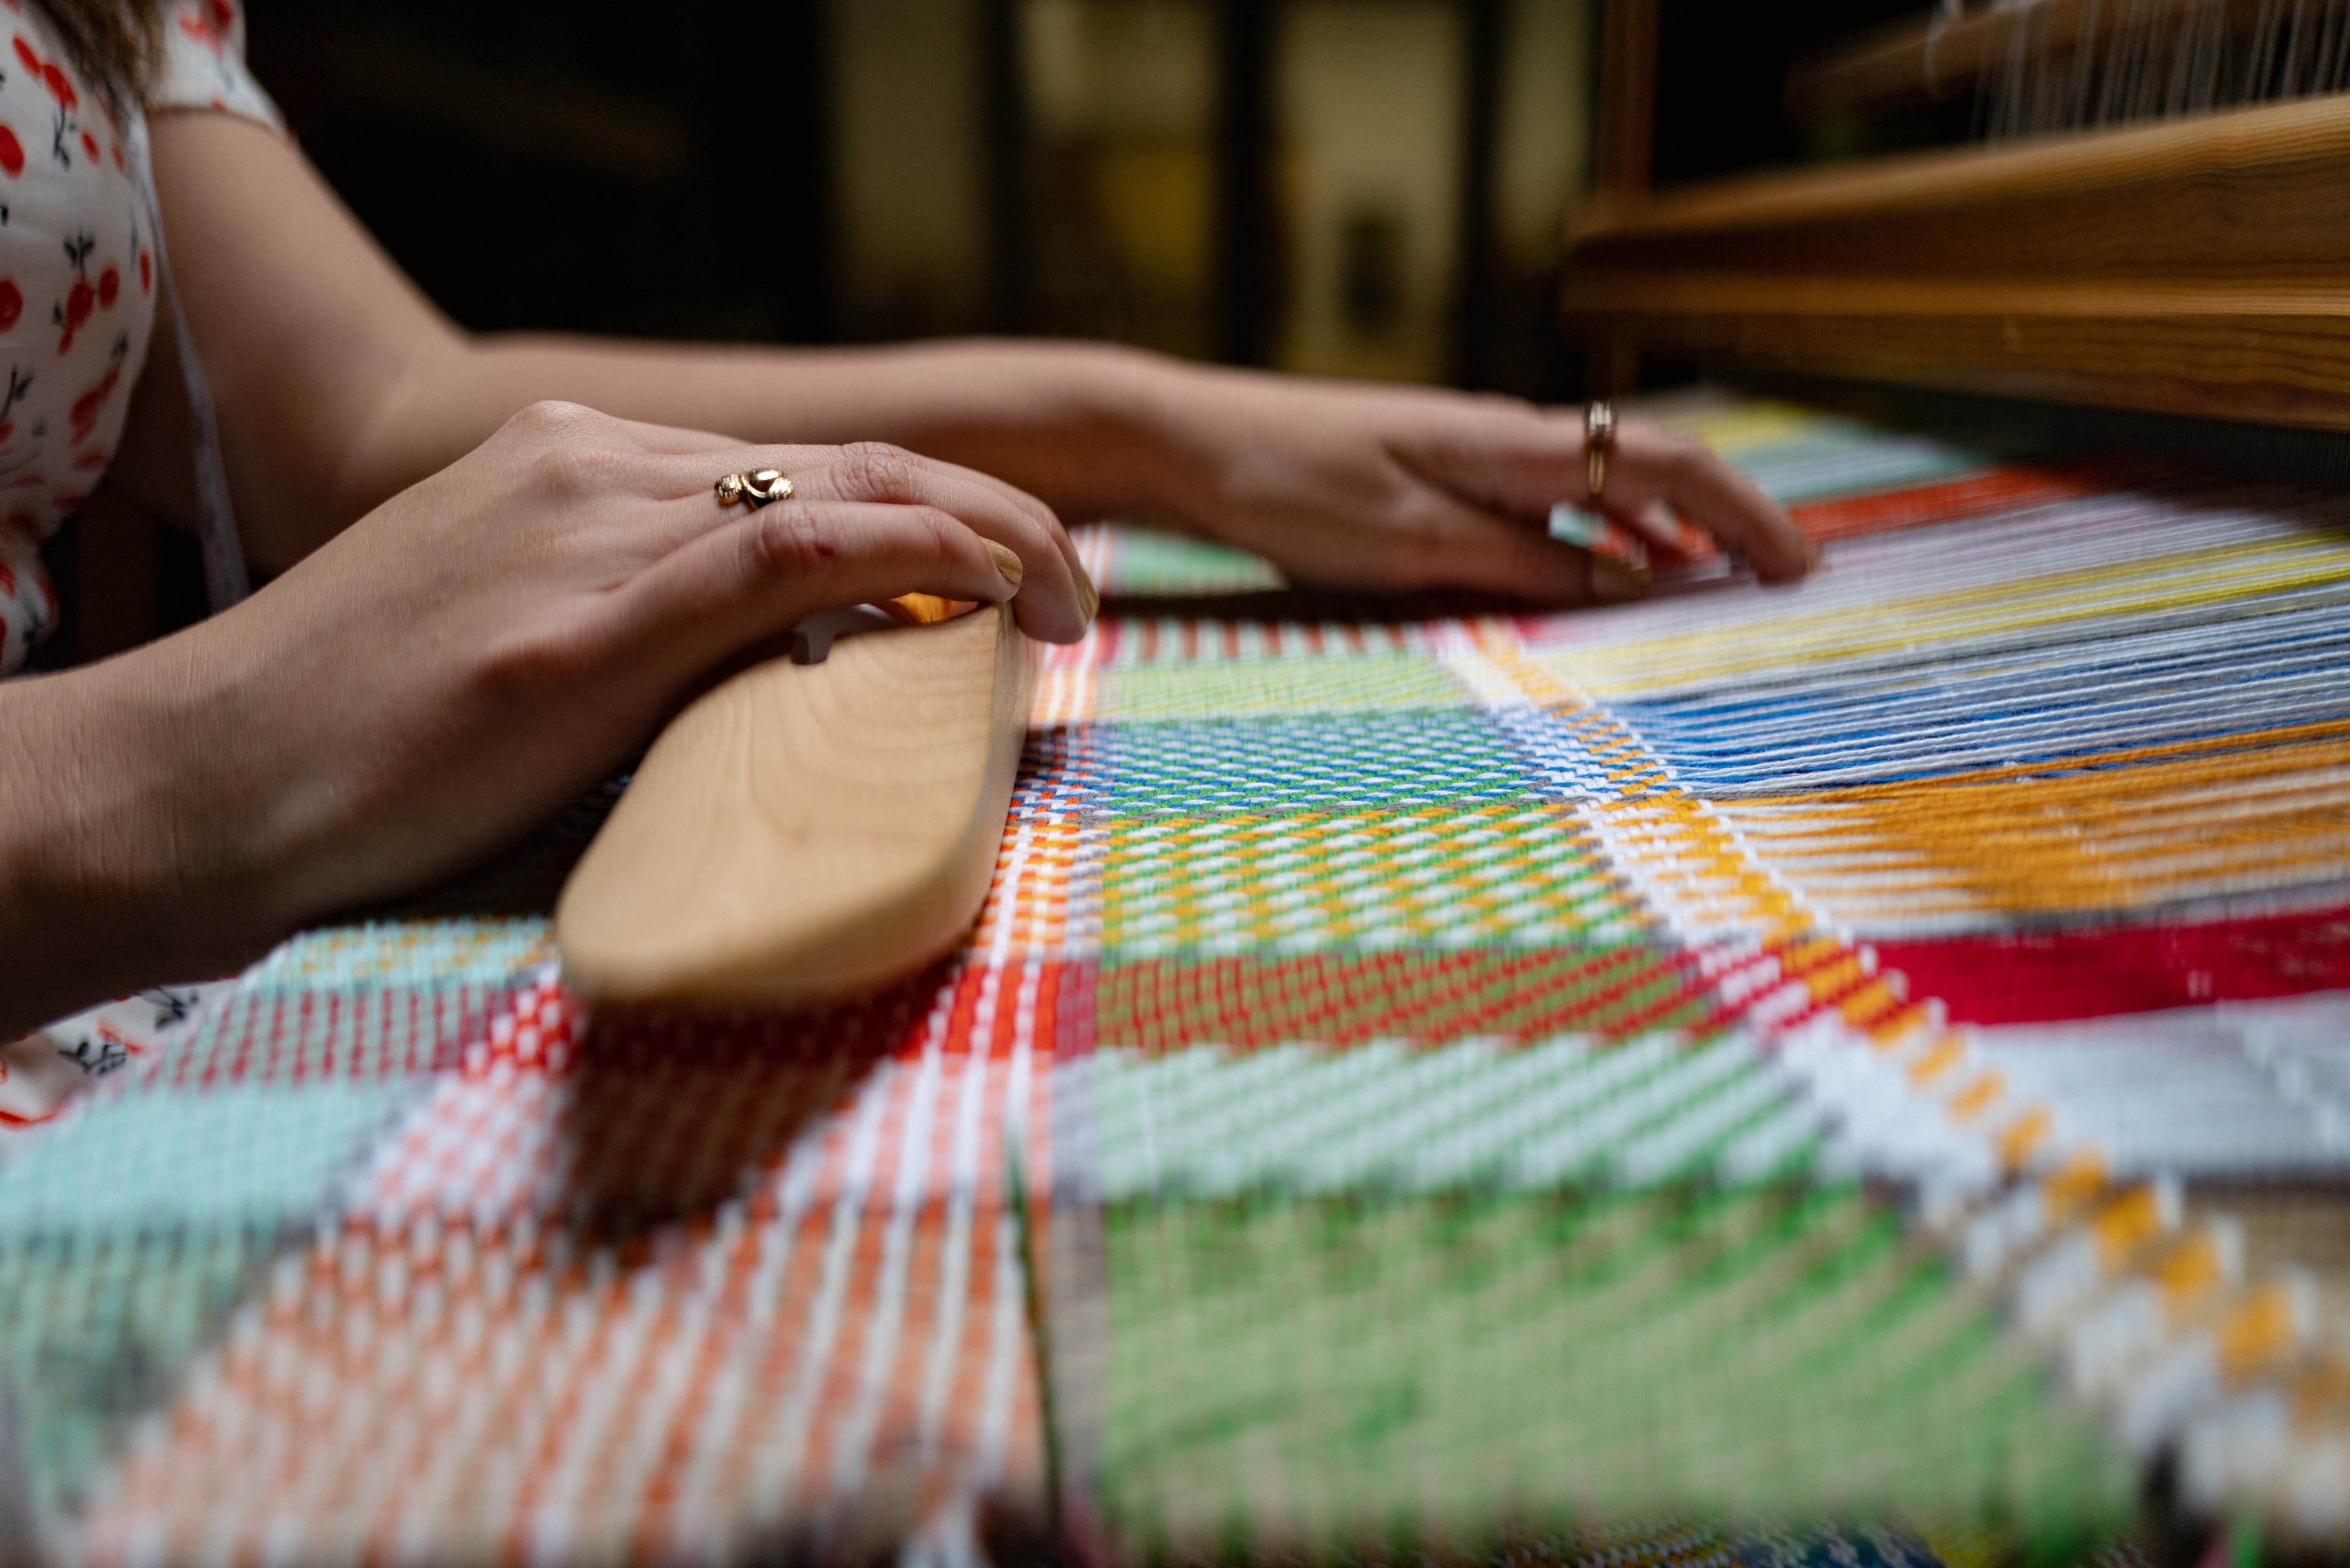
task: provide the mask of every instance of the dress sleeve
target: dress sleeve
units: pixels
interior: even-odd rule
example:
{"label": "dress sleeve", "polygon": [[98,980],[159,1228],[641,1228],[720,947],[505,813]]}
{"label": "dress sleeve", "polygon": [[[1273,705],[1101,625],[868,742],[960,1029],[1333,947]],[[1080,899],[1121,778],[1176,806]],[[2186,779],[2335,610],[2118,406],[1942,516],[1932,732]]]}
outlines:
{"label": "dress sleeve", "polygon": [[245,20],[242,0],[171,0],[164,9],[165,34],[161,67],[146,98],[150,109],[211,109],[244,116],[284,132],[284,120],[276,106],[252,74],[245,62]]}

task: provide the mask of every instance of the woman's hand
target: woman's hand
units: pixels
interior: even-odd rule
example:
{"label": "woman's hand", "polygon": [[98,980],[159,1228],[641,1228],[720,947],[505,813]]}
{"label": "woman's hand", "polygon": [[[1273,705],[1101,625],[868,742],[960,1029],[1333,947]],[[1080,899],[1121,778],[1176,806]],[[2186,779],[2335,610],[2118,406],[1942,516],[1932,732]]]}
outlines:
{"label": "woman's hand", "polygon": [[[1043,504],[995,479],[886,447],[751,447],[700,433],[623,422],[573,406],[531,407],[469,456],[392,498],[232,611],[107,664],[0,688],[0,1038],[135,982],[220,971],[310,919],[419,886],[479,857],[606,775],[712,668],[780,634],[815,610],[918,592],[992,603],[1009,599],[1030,634],[1064,642],[1083,634],[1091,596],[1058,523]],[[718,504],[712,483],[727,472],[773,466],[792,475],[796,495],[756,511]]]}
{"label": "woman's hand", "polygon": [[[1577,602],[1624,586],[1595,581],[1590,554],[1548,538],[1544,524],[1555,503],[1588,504],[1583,413],[1541,410],[1514,400],[1170,366],[1147,406],[1170,461],[1157,491],[1170,522],[1263,555],[1301,582],[1378,588],[1468,587],[1555,605]],[[1638,420],[1621,421],[1596,506],[1668,553],[1679,534],[1674,516],[1687,517],[1771,583],[1800,578],[1815,564],[1816,551],[1765,494],[1697,441]]]}

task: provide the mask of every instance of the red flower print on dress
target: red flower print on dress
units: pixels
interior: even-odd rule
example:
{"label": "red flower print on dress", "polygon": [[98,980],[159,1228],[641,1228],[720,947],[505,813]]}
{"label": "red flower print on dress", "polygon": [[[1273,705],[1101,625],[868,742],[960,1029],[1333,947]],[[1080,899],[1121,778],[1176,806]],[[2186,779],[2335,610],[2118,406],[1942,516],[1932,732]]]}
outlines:
{"label": "red flower print on dress", "polygon": [[101,406],[120,383],[121,372],[119,363],[109,369],[101,379],[76,399],[70,409],[71,441],[77,443],[87,439],[94,428]]}
{"label": "red flower print on dress", "polygon": [[182,11],[179,25],[184,34],[216,55],[224,55],[226,49],[229,33],[234,22],[234,11],[224,5],[215,4],[206,8],[188,7]]}
{"label": "red flower print on dress", "polygon": [[66,240],[62,244],[68,260],[77,275],[63,303],[53,309],[53,324],[60,329],[59,357],[70,352],[78,332],[89,319],[97,305],[98,292],[88,279],[87,262],[97,243],[94,236],[85,234]]}
{"label": "red flower print on dress", "polygon": [[[11,364],[8,374],[8,384],[4,401],[0,401],[0,416],[11,412],[31,388],[32,379]],[[10,528],[22,527],[34,531],[32,536],[39,538],[36,522],[20,512],[11,512],[5,525]],[[0,419],[0,448],[13,440],[16,426],[12,419]],[[41,481],[37,472],[21,474],[12,484],[11,488],[23,488],[28,480],[36,484]]]}
{"label": "red flower print on dress", "polygon": [[14,36],[14,50],[27,70],[36,76],[61,108],[71,111],[78,107],[78,94],[72,80],[57,63],[44,60],[22,34]]}
{"label": "red flower print on dress", "polygon": [[60,358],[70,351],[78,328],[88,321],[94,308],[96,297],[95,289],[85,280],[78,278],[69,289],[62,313],[63,330],[58,346]]}
{"label": "red flower print on dress", "polygon": [[[57,3],[82,6],[88,0],[0,1],[0,542],[14,573],[14,593],[0,592],[0,677],[8,674],[51,615],[32,542],[47,537],[63,514],[78,507],[109,469],[139,364],[151,344],[155,299],[166,283],[139,196],[137,102],[109,107],[97,79],[79,69],[48,15]],[[148,93],[151,108],[196,109],[216,100],[241,116],[282,130],[282,124],[243,64],[244,14],[241,0],[155,0],[161,47]],[[12,515],[23,531],[21,541],[8,537]]]}

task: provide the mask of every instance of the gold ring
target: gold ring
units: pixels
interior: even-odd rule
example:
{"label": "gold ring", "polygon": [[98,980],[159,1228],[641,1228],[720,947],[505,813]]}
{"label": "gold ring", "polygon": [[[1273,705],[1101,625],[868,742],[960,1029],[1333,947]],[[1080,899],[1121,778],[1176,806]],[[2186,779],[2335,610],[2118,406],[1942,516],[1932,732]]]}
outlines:
{"label": "gold ring", "polygon": [[1617,428],[1615,414],[1610,400],[1603,399],[1588,402],[1585,411],[1586,443],[1586,501],[1595,502],[1599,499],[1604,483],[1607,459],[1615,445]]}
{"label": "gold ring", "polygon": [[773,502],[791,497],[795,493],[792,480],[780,470],[769,468],[730,473],[718,479],[713,486],[721,506],[732,505],[738,502],[747,502],[751,508],[756,509]]}

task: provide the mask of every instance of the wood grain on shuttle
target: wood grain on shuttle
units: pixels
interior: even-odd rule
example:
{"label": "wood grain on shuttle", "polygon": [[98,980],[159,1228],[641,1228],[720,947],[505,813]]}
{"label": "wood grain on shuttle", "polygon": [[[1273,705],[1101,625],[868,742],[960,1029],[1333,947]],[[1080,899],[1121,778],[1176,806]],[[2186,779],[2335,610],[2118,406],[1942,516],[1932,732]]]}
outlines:
{"label": "wood grain on shuttle", "polygon": [[977,913],[992,877],[1034,691],[1034,653],[1005,607],[989,607],[951,621],[844,638],[820,665],[766,661],[731,678],[695,701],[664,731],[564,891],[556,920],[567,980],[590,1002],[796,1008],[841,1001],[905,976],[955,947]]}

